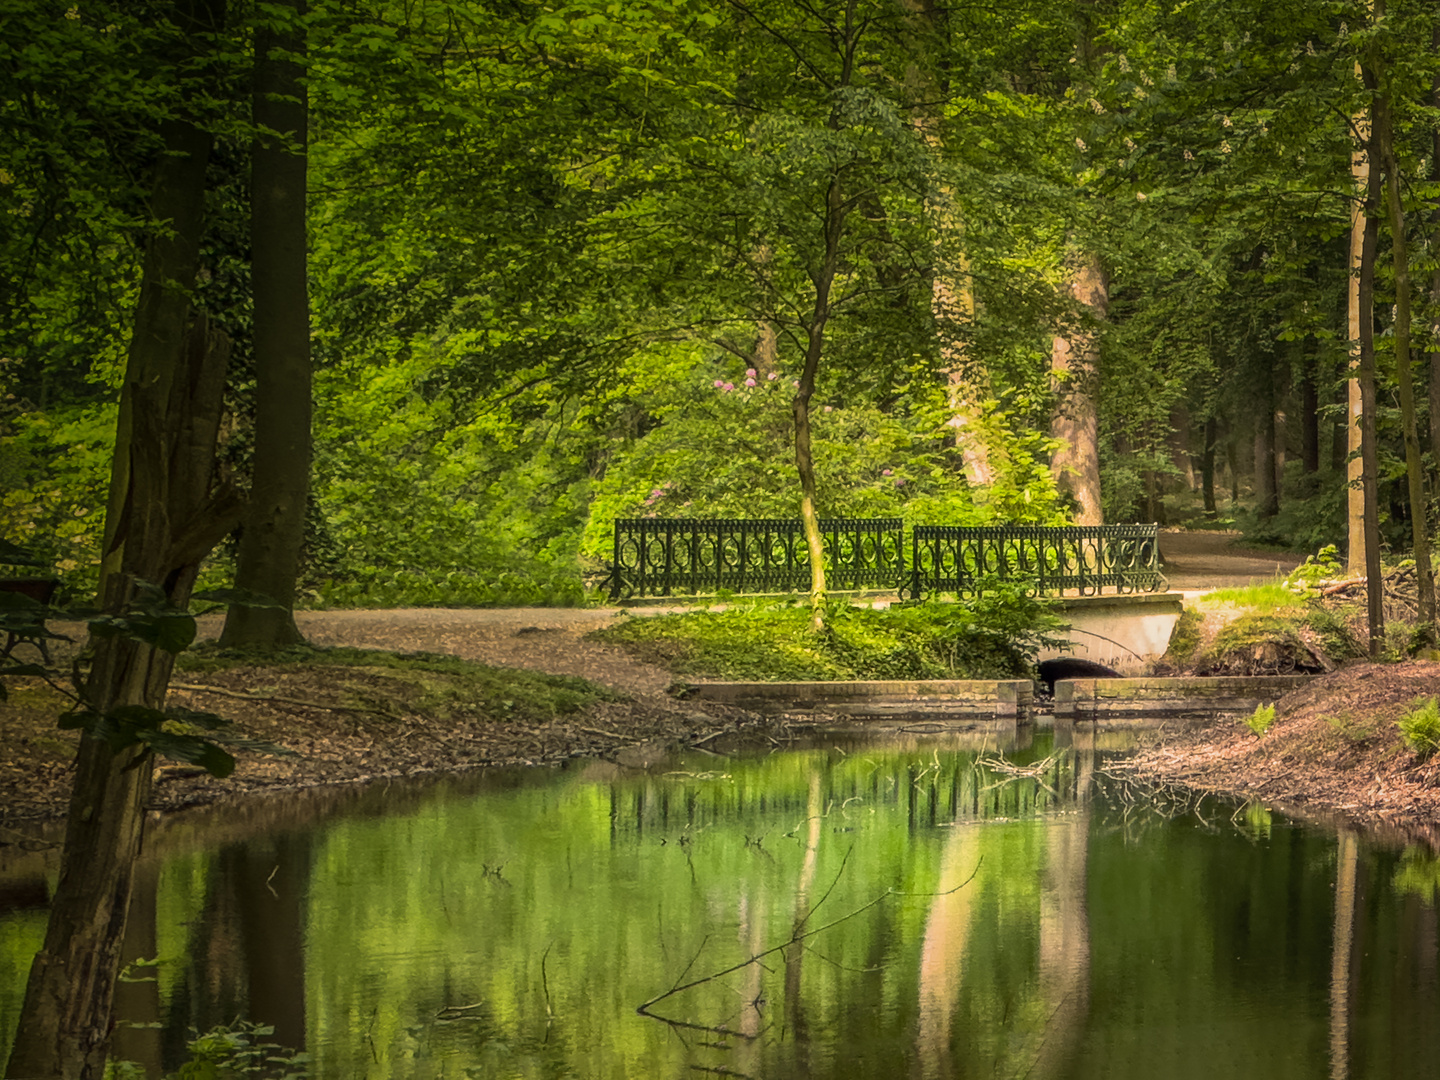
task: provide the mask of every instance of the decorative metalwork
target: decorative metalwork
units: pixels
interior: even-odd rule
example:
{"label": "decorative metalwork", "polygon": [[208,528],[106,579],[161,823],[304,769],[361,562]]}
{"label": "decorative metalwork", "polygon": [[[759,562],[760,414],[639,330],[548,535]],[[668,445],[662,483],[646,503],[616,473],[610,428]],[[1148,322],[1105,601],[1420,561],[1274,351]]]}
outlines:
{"label": "decorative metalwork", "polygon": [[[969,527],[917,526],[911,532],[911,555],[907,573],[903,522],[899,519],[822,519],[829,586],[836,590],[896,590],[907,600],[932,595],[977,596],[1000,582],[1022,581],[1031,594],[1047,595],[1158,592],[1169,588],[1160,570],[1157,525],[1044,527],[1034,526]],[[615,524],[613,561],[607,584],[612,600],[655,596],[777,593],[809,590],[809,554],[800,520],[664,519],[619,519]]]}
{"label": "decorative metalwork", "polygon": [[1097,595],[1109,587],[1120,593],[1166,591],[1169,584],[1159,569],[1158,525],[1141,525],[1048,527],[1030,526],[975,527],[918,526],[913,529],[909,577],[901,592],[908,600],[938,594],[977,596],[994,583],[1015,580],[1025,581],[1033,595]]}
{"label": "decorative metalwork", "polygon": [[[640,518],[616,520],[609,588],[612,599],[681,595],[711,595],[723,591],[744,594],[808,591],[810,586],[809,553],[799,519],[761,519],[757,520]],[[827,584],[837,590],[893,589],[905,578],[903,524],[902,519],[820,519],[826,555]]]}

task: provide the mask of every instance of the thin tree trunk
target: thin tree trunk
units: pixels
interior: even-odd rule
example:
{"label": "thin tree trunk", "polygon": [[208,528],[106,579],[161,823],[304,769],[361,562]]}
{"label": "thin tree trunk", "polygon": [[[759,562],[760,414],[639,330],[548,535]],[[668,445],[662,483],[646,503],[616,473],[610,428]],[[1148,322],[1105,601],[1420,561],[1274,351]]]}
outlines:
{"label": "thin tree trunk", "polygon": [[[1399,401],[1401,409],[1412,532],[1413,557],[1416,565],[1418,621],[1430,642],[1434,641],[1436,614],[1435,588],[1431,565],[1424,466],[1418,434],[1410,350],[1411,326],[1411,284],[1398,161],[1394,149],[1391,104],[1378,51],[1374,63],[1381,90],[1374,98],[1374,137],[1381,164],[1384,168],[1396,294],[1394,340]],[[1382,0],[1376,0],[1377,15],[1383,12]]]}
{"label": "thin tree trunk", "polygon": [[[1058,400],[1051,422],[1051,435],[1061,443],[1052,457],[1051,470],[1059,488],[1070,494],[1076,503],[1075,523],[1083,525],[1103,524],[1099,467],[1098,414],[1095,397],[1099,358],[1098,332],[1076,326],[1066,335],[1056,335],[1053,340],[1051,368]],[[1104,319],[1108,308],[1108,280],[1097,256],[1091,255],[1080,258],[1070,270],[1070,293],[1098,324]]]}
{"label": "thin tree trunk", "polygon": [[[1362,360],[1362,328],[1361,279],[1364,273],[1364,249],[1367,226],[1366,201],[1359,193],[1368,191],[1371,170],[1368,150],[1369,118],[1367,111],[1355,115],[1356,143],[1351,160],[1351,170],[1355,196],[1352,206],[1349,255],[1348,300],[1348,336],[1350,352],[1350,377],[1347,384],[1347,570],[1352,576],[1364,572],[1367,565],[1363,445],[1365,407],[1360,375]],[[1360,75],[1360,66],[1356,64],[1356,75]]]}
{"label": "thin tree trunk", "polygon": [[1307,476],[1319,473],[1320,459],[1319,398],[1316,366],[1320,360],[1315,355],[1307,356],[1301,355],[1300,360],[1302,365],[1301,384],[1301,396],[1302,470]]}
{"label": "thin tree trunk", "polygon": [[1215,517],[1218,513],[1215,496],[1215,449],[1218,436],[1218,425],[1214,416],[1206,418],[1204,429],[1205,443],[1202,458],[1202,489],[1204,510],[1207,516]]}
{"label": "thin tree trunk", "polygon": [[[154,219],[168,223],[147,250],[126,372],[105,534],[105,565],[98,604],[109,614],[122,615],[134,600],[138,581],[161,585],[171,606],[185,607],[200,559],[238,519],[238,500],[209,490],[228,350],[202,319],[191,321],[188,295],[198,267],[210,135],[191,122],[174,119],[162,128],[167,153],[158,159],[150,209]],[[59,879],[44,942],[34,960],[6,1077],[100,1078],[108,1052],[114,992],[152,777],[150,752],[136,744],[117,752],[102,740],[84,734],[79,747]],[[101,715],[121,705],[162,706],[174,657],[132,638],[107,636],[92,640],[93,663],[82,694],[86,707]],[[176,19],[188,32],[212,31],[222,23],[223,4],[210,0],[194,9],[179,6]]]}
{"label": "thin tree trunk", "polygon": [[[1435,475],[1440,478],[1440,261],[1436,261],[1430,280],[1430,299],[1432,316],[1428,367],[1429,441]],[[1430,181],[1440,185],[1440,122],[1432,126]],[[1440,197],[1436,197],[1430,216],[1432,252],[1440,252]],[[1440,113],[1440,73],[1432,79],[1431,106]],[[1440,21],[1432,29],[1432,51],[1440,55]]]}
{"label": "thin tree trunk", "polygon": [[305,526],[311,455],[311,376],[306,248],[307,94],[301,65],[305,55],[304,0],[282,0],[283,14],[273,15],[256,30],[252,117],[260,130],[252,150],[251,224],[256,380],[255,444],[251,500],[237,559],[236,586],[272,599],[277,606],[232,605],[220,640],[227,645],[276,647],[303,641],[292,616]]}
{"label": "thin tree trunk", "polygon": [[824,334],[830,311],[830,294],[839,264],[839,252],[845,214],[840,176],[835,175],[827,190],[824,229],[825,254],[814,279],[815,299],[807,332],[807,348],[799,386],[792,407],[795,425],[796,464],[801,484],[801,516],[811,567],[811,596],[812,626],[817,632],[825,628],[824,606],[826,591],[823,537],[819,528],[817,507],[818,501],[811,444],[810,403],[820,360],[823,354]]}
{"label": "thin tree trunk", "polygon": [[[1364,568],[1367,584],[1367,615],[1370,655],[1376,659],[1381,654],[1384,642],[1383,574],[1381,565],[1379,529],[1376,370],[1374,339],[1374,281],[1381,193],[1381,171],[1375,165],[1371,147],[1367,145],[1366,192],[1360,250],[1357,300],[1358,312],[1358,381],[1360,401],[1361,467]],[[1365,85],[1373,90],[1373,73],[1364,72]],[[1378,18],[1381,9],[1377,2],[1375,11]]]}
{"label": "thin tree trunk", "polygon": [[1258,403],[1262,411],[1257,418],[1254,446],[1254,469],[1257,503],[1257,515],[1262,521],[1272,519],[1278,514],[1280,506],[1280,493],[1277,478],[1279,474],[1279,463],[1277,450],[1278,432],[1275,404],[1275,374],[1273,370],[1265,372]]}

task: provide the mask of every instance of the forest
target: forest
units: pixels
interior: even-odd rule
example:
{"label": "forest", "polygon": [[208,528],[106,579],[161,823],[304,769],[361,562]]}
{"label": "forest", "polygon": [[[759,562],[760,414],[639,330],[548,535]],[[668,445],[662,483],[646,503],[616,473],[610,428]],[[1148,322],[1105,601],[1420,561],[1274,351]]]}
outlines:
{"label": "forest", "polygon": [[603,574],[617,517],[796,517],[806,497],[821,516],[899,516],[914,524],[1190,522],[1309,552],[1334,542],[1360,566],[1364,493],[1380,549],[1409,550],[1423,533],[1440,442],[1435,324],[1440,309],[1438,20],[1428,5],[1011,2],[985,7],[902,0],[823,6],[800,2],[508,3],[50,3],[10,0],[0,33],[4,151],[0,169],[0,536],[42,554],[76,596],[92,595],[100,573],[116,443],[205,412],[192,401],[162,421],[121,393],[154,316],[177,343],[203,321],[218,402],[203,426],[216,461],[191,498],[204,559],[198,582],[328,606],[578,603]]}
{"label": "forest", "polygon": [[[158,753],[226,776],[217,715],[164,704],[173,661],[197,636],[191,600],[229,605],[221,646],[295,644],[294,608],[580,604],[606,575],[614,521],[636,517],[801,518],[818,569],[820,518],[901,518],[907,525],[1189,523],[1307,552],[1335,545],[1374,586],[1385,554],[1414,558],[1420,627],[1434,633],[1429,494],[1440,459],[1440,137],[1440,15],[1432,4],[1377,1],[1110,0],[946,5],[936,0],[269,0],[0,0],[0,560],[58,572],[69,613],[90,622],[89,670],[60,726],[81,732],[62,868],[6,1074],[102,1076],[123,930]],[[1381,588],[1369,588],[1371,652],[1376,650]],[[5,676],[50,678],[22,663]]]}

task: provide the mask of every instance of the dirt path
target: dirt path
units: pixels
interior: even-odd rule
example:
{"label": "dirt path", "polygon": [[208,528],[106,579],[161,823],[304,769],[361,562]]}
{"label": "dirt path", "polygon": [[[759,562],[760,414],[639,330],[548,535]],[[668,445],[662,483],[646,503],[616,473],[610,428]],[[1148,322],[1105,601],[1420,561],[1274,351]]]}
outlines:
{"label": "dirt path", "polygon": [[1283,576],[1305,561],[1300,555],[1234,547],[1239,535],[1213,532],[1161,531],[1159,540],[1164,572],[1173,591],[1192,592],[1265,584]]}

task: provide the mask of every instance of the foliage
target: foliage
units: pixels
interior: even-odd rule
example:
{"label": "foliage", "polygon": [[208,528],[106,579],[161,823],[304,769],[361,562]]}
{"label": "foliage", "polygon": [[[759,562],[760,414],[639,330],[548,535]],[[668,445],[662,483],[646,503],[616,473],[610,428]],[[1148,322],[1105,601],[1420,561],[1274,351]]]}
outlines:
{"label": "foliage", "polygon": [[1418,698],[1411,703],[1407,712],[1396,722],[1408,747],[1422,759],[1426,759],[1440,749],[1440,700],[1433,696],[1429,698]]}
{"label": "foliage", "polygon": [[1425,845],[1407,845],[1392,877],[1392,886],[1400,894],[1417,896],[1433,908],[1440,885],[1440,858],[1434,850]]}
{"label": "foliage", "polygon": [[642,657],[678,673],[757,681],[1030,677],[1038,650],[1054,642],[1060,623],[1042,604],[1017,590],[993,593],[966,605],[934,602],[876,610],[832,602],[827,632],[811,632],[806,611],[772,603],[737,604],[724,610],[631,618],[594,636],[624,645]]}
{"label": "foliage", "polygon": [[1341,563],[1338,550],[1334,544],[1328,544],[1321,548],[1317,554],[1308,556],[1303,564],[1292,571],[1284,578],[1283,587],[1301,597],[1308,598],[1315,596],[1321,586],[1343,576],[1344,569]]}
{"label": "foliage", "polygon": [[[264,1025],[237,1021],[194,1036],[187,1045],[188,1060],[173,1072],[166,1074],[164,1080],[302,1080],[310,1075],[311,1055],[268,1041],[275,1029]],[[133,1062],[111,1060],[106,1066],[106,1080],[145,1080],[147,1074],[144,1068]]]}
{"label": "foliage", "polygon": [[1263,737],[1274,723],[1276,718],[1276,710],[1273,704],[1263,704],[1257,706],[1253,713],[1247,718],[1245,722],[1250,731],[1257,737]]}

